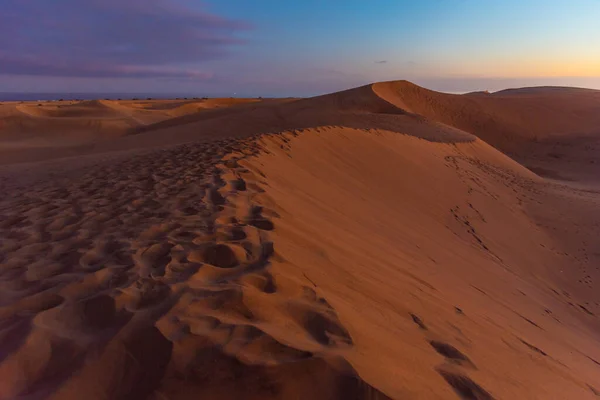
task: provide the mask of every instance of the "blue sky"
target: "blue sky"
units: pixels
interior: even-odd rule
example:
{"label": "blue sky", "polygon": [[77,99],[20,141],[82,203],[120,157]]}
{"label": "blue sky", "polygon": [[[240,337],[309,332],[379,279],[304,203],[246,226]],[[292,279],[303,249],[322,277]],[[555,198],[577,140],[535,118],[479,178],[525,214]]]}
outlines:
{"label": "blue sky", "polygon": [[383,80],[406,79],[433,89],[453,92],[539,85],[567,85],[600,88],[600,0],[520,0],[488,1],[478,0],[368,1],[306,0],[302,1],[248,0],[3,0],[3,11],[0,15],[0,92],[40,91],[178,93],[249,96],[304,96],[323,93]]}

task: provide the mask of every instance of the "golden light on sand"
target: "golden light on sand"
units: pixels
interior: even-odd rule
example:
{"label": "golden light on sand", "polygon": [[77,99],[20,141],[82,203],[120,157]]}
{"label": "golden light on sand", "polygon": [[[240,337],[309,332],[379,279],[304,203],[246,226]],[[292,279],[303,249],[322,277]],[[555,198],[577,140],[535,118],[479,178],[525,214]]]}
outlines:
{"label": "golden light on sand", "polygon": [[524,88],[495,93],[443,94],[403,81],[379,83],[308,99],[264,100],[217,99],[4,103],[0,107],[0,280],[0,399],[32,398],[65,399],[405,399],[596,399],[599,393],[600,353],[598,345],[600,238],[600,91],[568,88]]}

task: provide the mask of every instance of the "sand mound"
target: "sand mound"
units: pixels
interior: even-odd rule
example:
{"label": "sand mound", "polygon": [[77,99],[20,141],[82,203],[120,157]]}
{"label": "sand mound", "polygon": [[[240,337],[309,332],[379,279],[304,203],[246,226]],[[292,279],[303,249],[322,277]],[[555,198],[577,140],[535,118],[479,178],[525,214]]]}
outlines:
{"label": "sand mound", "polygon": [[436,92],[425,89],[406,81],[375,83],[372,88],[380,97],[402,109],[457,128],[473,134],[504,151],[517,151],[524,141],[546,139],[564,136],[577,136],[593,134],[600,134],[600,91],[565,88],[556,88],[522,89],[518,91],[503,91],[488,95],[455,95]]}
{"label": "sand mound", "polygon": [[[209,131],[216,136],[228,135],[245,136],[258,134],[316,127],[339,126],[361,129],[384,129],[419,137],[427,140],[452,142],[474,140],[473,136],[458,129],[433,121],[427,121],[419,115],[411,114],[381,98],[373,90],[372,86],[369,85],[341,92],[312,98],[273,103],[248,104],[232,108],[214,110],[171,119],[155,124],[138,128],[137,132],[145,135],[147,139],[137,139],[141,142],[147,140],[157,143],[161,137],[168,137],[171,141],[183,142],[195,139],[203,132]],[[239,126],[245,127],[240,131]]]}
{"label": "sand mound", "polygon": [[[598,396],[600,301],[597,289],[600,239],[598,178],[588,173],[590,188],[545,180],[475,136],[453,126],[450,121],[479,121],[471,108],[449,121],[439,122],[455,103],[444,96],[402,82],[363,87],[312,99],[235,105],[153,123],[133,134],[72,151],[71,158],[40,164],[4,166],[0,171],[0,191],[11,194],[0,198],[0,398],[95,399],[385,399],[419,398],[504,399],[594,399]],[[148,111],[124,102],[102,102],[84,106],[142,113]],[[505,113],[497,132],[510,119],[512,106],[496,107]],[[469,102],[498,95],[457,96]],[[584,171],[583,164],[570,170],[574,175]],[[592,149],[586,161],[598,160]],[[527,140],[515,134],[511,143]],[[23,152],[12,160],[23,161]]]}
{"label": "sand mound", "polygon": [[62,105],[60,103],[40,103],[41,105],[30,103],[17,105],[16,109],[24,114],[35,117],[66,118],[106,118],[115,117],[110,106],[104,101],[94,100],[96,101],[86,101],[69,103]]}
{"label": "sand mound", "polygon": [[572,87],[546,86],[542,86],[540,87],[531,87],[508,89],[498,91],[493,93],[496,95],[532,95],[555,94],[559,94],[566,95],[564,94],[575,95],[589,95],[593,97],[598,95],[599,90],[592,89]]}
{"label": "sand mound", "polygon": [[559,225],[577,248],[581,237],[599,228],[584,215],[567,223],[550,219],[557,209],[568,210],[575,198],[598,202],[594,194],[564,192],[560,197],[543,180],[483,142],[434,143],[387,131],[362,131],[346,128],[322,128],[315,130],[239,140],[232,139],[179,146],[100,165],[73,176],[19,188],[18,183],[5,182],[2,189],[13,194],[0,202],[1,222],[0,320],[3,327],[0,397],[78,398],[82,393],[91,398],[186,398],[203,395],[213,398],[396,398],[428,393],[430,398],[453,398],[453,392],[467,398],[594,398],[597,320],[600,308],[593,283],[600,275],[584,267],[599,260],[589,252],[574,269],[569,244],[548,233]]}
{"label": "sand mound", "polygon": [[227,121],[243,121],[245,133],[254,134],[320,126],[341,126],[362,129],[383,129],[407,134],[432,140],[449,141],[467,140],[468,136],[452,129],[470,133],[506,152],[518,154],[525,143],[567,137],[571,138],[598,134],[600,123],[600,91],[563,88],[531,90],[518,94],[512,91],[486,94],[453,95],[431,91],[405,81],[395,81],[374,84],[318,97],[287,102],[283,104],[261,104],[186,116],[139,128],[138,132],[150,132],[157,131],[176,140],[189,140],[192,132],[216,129],[218,134],[235,129]]}
{"label": "sand mound", "polygon": [[404,81],[373,84],[373,90],[384,99],[402,109],[463,130],[475,135],[509,155],[538,174],[553,179],[579,181],[586,184],[593,183],[600,172],[600,166],[595,159],[600,146],[600,91],[588,89],[553,87],[510,89],[490,94],[482,93],[473,93],[465,95],[454,95],[434,92]]}
{"label": "sand mound", "polygon": [[[453,145],[427,142],[388,132],[369,134],[355,130],[341,129],[268,138],[264,141],[268,152],[245,166],[260,173],[269,185],[263,201],[279,213],[272,236],[280,258],[272,266],[313,284],[335,309],[354,342],[347,358],[363,378],[395,399],[410,397],[483,399],[502,398],[594,398],[598,371],[597,331],[600,326],[600,299],[593,288],[600,275],[588,247],[584,260],[572,253],[591,232],[599,232],[597,222],[582,222],[600,206],[598,194],[588,194],[561,188],[560,195],[526,169],[481,141]],[[580,195],[589,203],[581,214],[551,222],[557,210],[568,210]]]}
{"label": "sand mound", "polygon": [[185,398],[189,394],[219,398],[285,399],[292,397],[369,399],[386,397],[360,379],[341,354],[351,348],[353,341],[332,307],[311,285],[271,269],[271,259],[276,257],[271,236],[275,211],[257,204],[253,198],[262,192],[260,178],[239,164],[259,150],[252,141],[243,142],[231,140],[185,146],[133,158],[117,164],[100,167],[76,178],[44,184],[23,192],[13,186],[13,197],[2,201],[2,268],[0,272],[0,318],[3,328],[0,398],[28,396],[61,399],[78,398],[84,391],[89,398]]}
{"label": "sand mound", "polygon": [[[125,100],[61,101],[37,103],[0,103],[0,162],[26,161],[68,156],[85,151],[87,145],[117,138],[127,134],[142,126],[149,125],[180,116],[220,108],[224,108],[260,101],[257,99],[208,99],[184,101],[174,100]],[[87,150],[94,149],[94,146],[87,146]],[[22,151],[23,157],[18,153]]]}
{"label": "sand mound", "polygon": [[[597,135],[600,124],[600,91],[569,88],[532,88],[506,91],[490,94],[453,95],[431,91],[405,81],[394,81],[375,84],[308,99],[271,101],[247,99],[153,100],[80,102],[67,105],[51,104],[17,106],[19,112],[0,111],[0,138],[4,138],[3,147],[11,149],[1,161],[8,163],[62,157],[77,154],[161,146],[188,142],[211,136],[242,136],[324,126],[339,126],[357,129],[380,129],[407,134],[433,141],[458,141],[473,140],[472,134],[529,165],[527,145],[533,141],[550,145],[567,140],[586,140]],[[105,139],[144,133],[144,138],[127,138],[97,145],[44,153],[43,147],[54,143],[80,145]],[[535,161],[533,166],[539,170],[547,169],[546,164]],[[19,153],[14,153],[15,147],[28,147]]]}
{"label": "sand mound", "polygon": [[78,102],[24,103],[7,103],[0,106],[0,152],[5,148],[9,152],[24,148],[50,148],[49,153],[56,147],[72,146],[120,136],[139,124],[131,115],[115,108],[108,102],[100,101]]}

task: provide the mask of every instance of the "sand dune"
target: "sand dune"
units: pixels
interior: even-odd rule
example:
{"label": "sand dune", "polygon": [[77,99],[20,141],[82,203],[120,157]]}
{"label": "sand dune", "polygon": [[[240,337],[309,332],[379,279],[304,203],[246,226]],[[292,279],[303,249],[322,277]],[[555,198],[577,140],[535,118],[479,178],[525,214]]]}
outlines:
{"label": "sand dune", "polygon": [[600,135],[600,115],[598,111],[600,104],[600,91],[569,88],[553,88],[508,90],[486,95],[453,95],[431,91],[405,81],[377,83],[372,88],[379,96],[400,108],[455,127],[474,134],[503,151],[517,151],[522,142],[529,140],[545,140],[563,136]]}
{"label": "sand dune", "polygon": [[[532,141],[540,144],[538,148],[550,149],[558,143],[578,141],[587,143],[577,147],[577,151],[595,141],[599,135],[600,117],[600,91],[576,89],[543,88],[528,94],[516,94],[512,91],[484,95],[480,94],[453,95],[431,91],[404,81],[373,84],[341,92],[309,99],[256,102],[252,100],[219,99],[203,101],[147,101],[97,102],[104,110],[109,109],[119,117],[101,120],[89,118],[43,120],[45,132],[57,132],[44,142],[69,143],[76,148],[53,149],[49,151],[31,145],[16,153],[13,145],[0,162],[11,163],[63,157],[87,153],[99,153],[169,145],[193,141],[204,135],[246,137],[250,135],[323,126],[342,126],[360,129],[381,129],[409,134],[431,140],[468,140],[469,134],[476,136],[522,162],[542,171],[551,166],[553,159],[539,154],[533,162],[529,159],[531,150],[528,146]],[[5,128],[0,130],[0,136],[23,139],[35,132],[35,140],[42,140],[36,127],[37,121],[10,122],[11,115],[3,120]],[[117,141],[98,141],[98,137],[142,134],[145,138],[124,138]],[[7,127],[25,125],[25,129],[7,129]],[[550,175],[561,175],[551,169]],[[52,126],[60,121],[55,131]],[[3,142],[6,148],[12,142]],[[92,142],[95,146],[83,146]]]}
{"label": "sand dune", "polygon": [[196,129],[201,129],[210,119],[221,126],[225,119],[232,118],[249,122],[248,130],[254,133],[266,133],[273,130],[305,128],[324,125],[350,126],[362,129],[375,128],[397,131],[435,140],[438,135],[429,135],[429,126],[420,132],[414,127],[426,124],[455,128],[475,135],[503,151],[520,156],[522,147],[529,142],[552,142],[566,138],[600,136],[600,115],[597,111],[600,106],[600,91],[569,88],[522,89],[518,93],[514,90],[484,95],[480,94],[454,95],[431,91],[405,81],[379,83],[319,97],[299,100],[277,105],[265,104],[201,114],[194,114],[139,128],[145,132],[169,128],[168,133],[183,136]]}
{"label": "sand dune", "polygon": [[[24,148],[2,156],[0,188],[0,234],[0,399],[235,399],[595,399],[600,393],[599,319],[600,239],[600,183],[597,172],[595,93],[561,90],[455,96],[432,92],[405,82],[377,84],[310,99],[240,104],[138,125],[128,135],[83,146],[33,152]],[[173,111],[194,103],[96,102],[72,106],[106,113]],[[542,177],[538,173],[551,160],[553,169],[569,176]],[[548,116],[562,132],[537,119],[562,105],[565,111]],[[549,146],[561,147],[560,157],[548,156]],[[522,160],[537,165],[531,171]]]}
{"label": "sand dune", "polygon": [[434,144],[387,132],[371,135],[352,130],[325,130],[301,134],[281,148],[281,138],[268,139],[267,149],[271,154],[260,156],[255,163],[269,183],[267,204],[275,204],[281,217],[273,238],[285,262],[273,264],[311,281],[326,294],[354,341],[354,351],[347,357],[363,377],[393,398],[454,398],[449,390],[462,391],[454,379],[446,389],[442,384],[448,373],[475,388],[475,382],[491,394],[463,398],[594,398],[592,391],[586,385],[597,381],[598,296],[593,292],[598,275],[598,255],[592,255],[594,245],[586,250],[562,247],[568,242],[581,244],[590,239],[568,237],[580,229],[595,237],[600,229],[597,220],[587,221],[573,216],[554,222],[553,215],[558,209],[565,213],[574,197],[594,203],[581,214],[597,213],[599,195],[567,190],[559,195],[548,189],[545,182],[481,141],[454,145]]}
{"label": "sand dune", "polygon": [[126,135],[136,128],[187,114],[218,108],[223,108],[251,102],[258,102],[258,99],[199,99],[197,100],[114,100],[35,102],[6,102],[0,105],[0,154],[4,150],[11,153],[20,148],[26,151],[34,151],[39,155],[45,151],[52,155],[58,147],[80,146]]}

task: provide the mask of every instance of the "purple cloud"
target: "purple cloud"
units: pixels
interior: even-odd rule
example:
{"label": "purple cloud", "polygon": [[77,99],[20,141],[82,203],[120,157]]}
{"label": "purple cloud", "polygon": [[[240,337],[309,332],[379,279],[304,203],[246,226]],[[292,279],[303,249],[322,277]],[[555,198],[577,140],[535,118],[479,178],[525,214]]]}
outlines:
{"label": "purple cloud", "polygon": [[207,79],[211,77],[210,73],[176,66],[194,64],[222,57],[230,46],[243,43],[235,34],[250,28],[245,22],[226,19],[206,12],[189,8],[172,0],[4,0],[0,17],[0,74],[89,77],[174,77]]}

